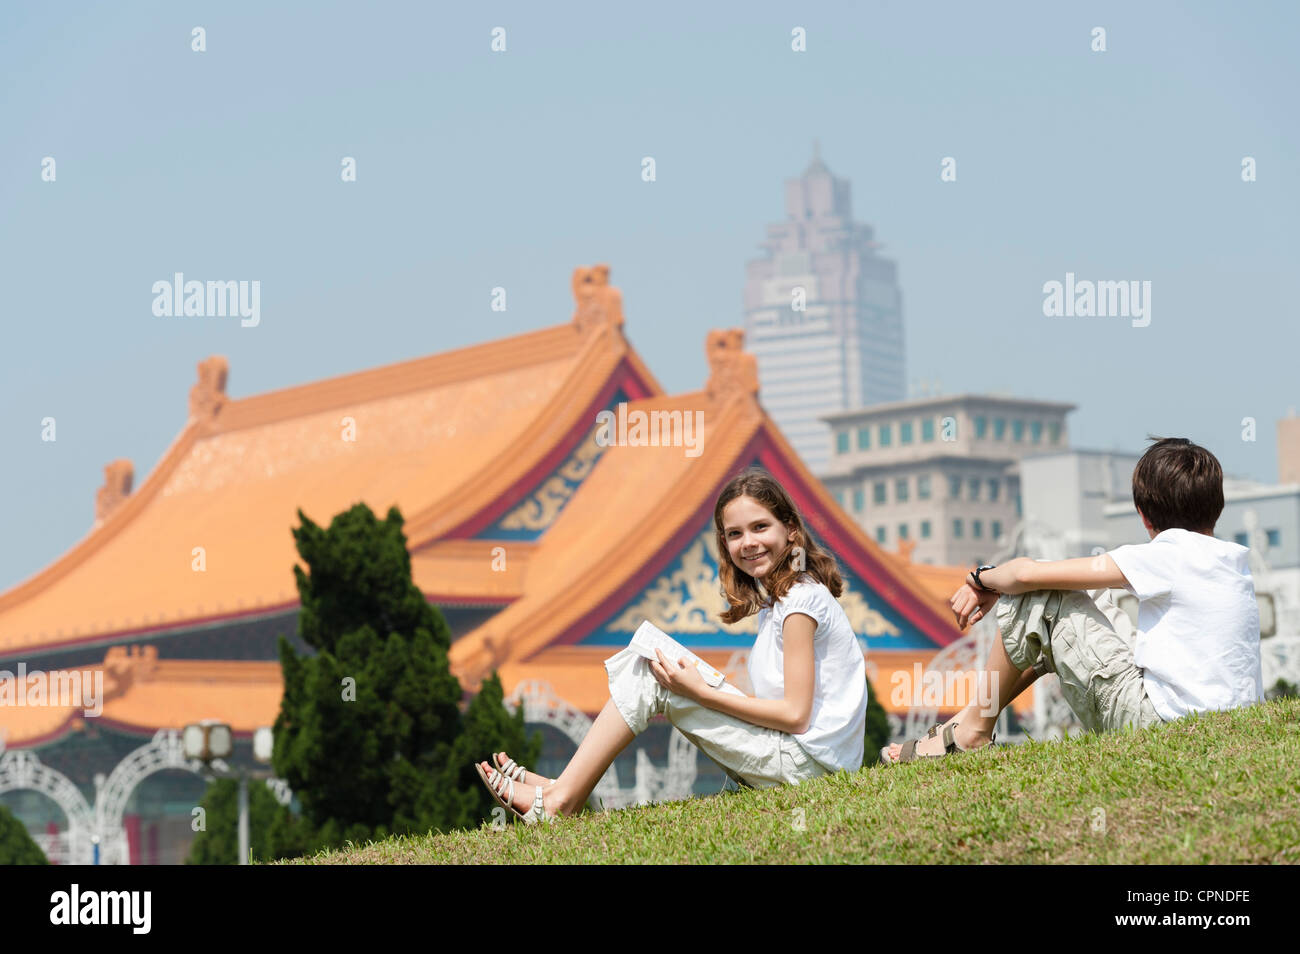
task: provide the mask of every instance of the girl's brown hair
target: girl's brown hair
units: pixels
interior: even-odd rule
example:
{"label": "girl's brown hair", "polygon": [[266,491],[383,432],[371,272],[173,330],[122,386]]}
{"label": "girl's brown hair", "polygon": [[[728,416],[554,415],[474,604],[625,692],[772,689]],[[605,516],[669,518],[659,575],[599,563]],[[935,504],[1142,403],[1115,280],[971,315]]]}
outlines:
{"label": "girl's brown hair", "polygon": [[[808,573],[828,588],[833,596],[839,597],[843,590],[843,582],[833,556],[818,546],[809,533],[795,504],[778,482],[763,468],[755,466],[747,469],[728,482],[719,495],[715,508],[714,519],[722,593],[730,607],[719,616],[727,624],[738,622],[774,601],[782,599],[803,573]],[[725,537],[723,513],[727,504],[742,496],[753,498],[793,533],[793,538],[763,581],[769,600],[760,593],[757,580],[734,564]],[[796,569],[793,557],[797,547],[802,548],[804,569]]]}

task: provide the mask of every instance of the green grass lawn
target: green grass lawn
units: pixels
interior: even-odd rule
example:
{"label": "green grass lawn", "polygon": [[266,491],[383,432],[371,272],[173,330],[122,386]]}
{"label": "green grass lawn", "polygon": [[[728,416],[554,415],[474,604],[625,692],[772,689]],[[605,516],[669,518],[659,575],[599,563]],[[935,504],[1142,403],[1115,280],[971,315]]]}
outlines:
{"label": "green grass lawn", "polygon": [[994,748],[906,766],[876,766],[779,789],[735,792],[612,812],[589,812],[544,826],[521,825],[393,839],[288,862],[321,864],[642,863],[1293,863],[1300,862],[1300,699],[1289,698],[1231,712],[1199,715],[1148,730]]}

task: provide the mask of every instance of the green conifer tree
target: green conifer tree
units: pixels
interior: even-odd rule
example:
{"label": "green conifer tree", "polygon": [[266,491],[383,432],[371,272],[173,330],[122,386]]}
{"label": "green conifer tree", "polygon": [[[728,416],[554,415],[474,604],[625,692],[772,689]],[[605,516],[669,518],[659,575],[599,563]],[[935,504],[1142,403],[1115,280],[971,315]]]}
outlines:
{"label": "green conifer tree", "polygon": [[7,807],[0,805],[0,865],[43,865],[49,864],[43,852],[29,834],[24,824],[15,817]]}
{"label": "green conifer tree", "polygon": [[864,750],[864,764],[871,765],[878,762],[880,750],[890,742],[890,729],[886,712],[876,697],[871,681],[867,679],[868,695],[866,718]]}
{"label": "green conifer tree", "polygon": [[[196,835],[185,863],[196,865],[238,865],[238,779],[220,778],[209,784],[201,802],[203,826]],[[287,807],[280,805],[263,780],[249,779],[249,840],[253,860],[267,860],[286,854],[277,847],[277,832],[281,826],[293,827],[295,819]],[[284,841],[284,834],[279,834],[279,840]]]}
{"label": "green conifer tree", "polygon": [[365,504],[358,504],[322,529],[299,511],[300,527],[293,530],[299,553],[309,570],[294,566],[301,603],[299,634],[317,655],[300,658],[285,639],[279,640],[285,692],[275,726],[274,769],[293,789],[304,812],[298,839],[320,846],[475,825],[488,816],[493,802],[473,771],[472,761],[504,749],[520,760],[537,758],[541,736],[530,747],[525,740],[521,712],[512,717],[501,707],[500,683],[490,679],[462,717],[462,688],[448,666],[451,633],[441,613],[428,603],[412,581],[402,515],[394,506],[380,522]]}

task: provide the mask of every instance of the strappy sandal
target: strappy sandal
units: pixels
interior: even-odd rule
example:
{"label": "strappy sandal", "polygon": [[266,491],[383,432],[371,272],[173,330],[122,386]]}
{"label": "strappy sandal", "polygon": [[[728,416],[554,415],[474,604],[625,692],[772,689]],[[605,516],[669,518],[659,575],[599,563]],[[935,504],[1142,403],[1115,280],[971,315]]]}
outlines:
{"label": "strappy sandal", "polygon": [[[497,770],[511,780],[522,782],[526,774],[530,772],[523,766],[516,763],[513,759],[508,759],[503,765],[498,758],[499,753],[492,753],[492,761],[497,766]],[[545,780],[550,784],[554,783],[554,779]]]}
{"label": "strappy sandal", "polygon": [[[921,759],[943,758],[954,753],[976,751],[986,746],[979,746],[974,749],[963,749],[955,742],[954,729],[960,723],[953,723],[943,729],[942,739],[944,746],[943,754],[927,755],[917,753],[916,749],[919,742],[924,740],[910,740],[903,745],[898,762],[893,764],[900,764]],[[932,738],[936,736],[939,726],[935,725],[928,732],[926,738]],[[996,744],[996,732],[994,732],[988,745]]]}
{"label": "strappy sandal", "polygon": [[554,816],[546,815],[543,792],[540,786],[536,787],[533,803],[526,813],[519,812],[513,805],[515,780],[493,769],[484,772],[480,763],[476,763],[475,767],[481,779],[498,804],[510,811],[516,819],[522,820],[526,824],[534,824],[540,821],[550,822]]}
{"label": "strappy sandal", "polygon": [[[888,756],[888,750],[893,743],[888,743],[879,750],[879,757],[882,764],[898,764]],[[938,730],[942,727],[942,723],[937,723],[928,729],[928,737],[933,737]]]}

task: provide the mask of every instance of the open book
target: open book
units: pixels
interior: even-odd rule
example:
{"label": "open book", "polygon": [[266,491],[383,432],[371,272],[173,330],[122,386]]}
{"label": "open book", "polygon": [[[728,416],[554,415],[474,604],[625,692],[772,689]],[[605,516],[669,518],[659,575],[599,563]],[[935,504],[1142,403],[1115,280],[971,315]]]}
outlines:
{"label": "open book", "polygon": [[684,657],[694,664],[707,684],[712,688],[720,688],[726,692],[743,695],[739,689],[725,683],[725,674],[715,668],[660,630],[648,621],[643,621],[634,634],[628,647],[647,660],[659,661],[656,649],[663,653],[664,657],[673,663]]}

